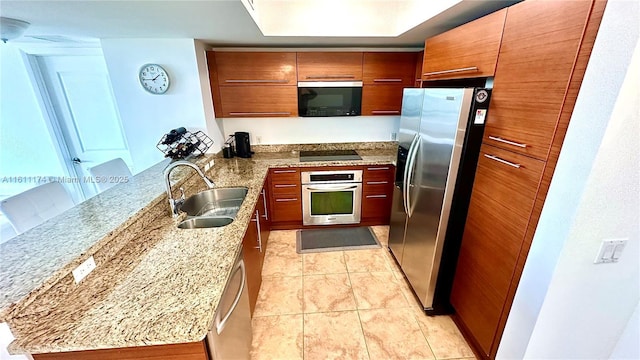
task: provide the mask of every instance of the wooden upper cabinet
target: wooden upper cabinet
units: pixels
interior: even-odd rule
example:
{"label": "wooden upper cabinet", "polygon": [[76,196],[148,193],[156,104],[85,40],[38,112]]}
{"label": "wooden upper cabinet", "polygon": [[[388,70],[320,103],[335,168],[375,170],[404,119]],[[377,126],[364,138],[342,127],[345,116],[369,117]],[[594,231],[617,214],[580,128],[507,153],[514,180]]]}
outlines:
{"label": "wooden upper cabinet", "polygon": [[403,90],[407,85],[380,85],[378,86],[368,85],[363,86],[361,115],[400,115],[402,106]]}
{"label": "wooden upper cabinet", "polygon": [[424,58],[424,50],[419,52],[416,56],[415,71],[414,87],[419,88],[423,87],[422,86],[422,70]]}
{"label": "wooden upper cabinet", "polygon": [[565,92],[568,87],[585,25],[590,12],[591,1],[525,1],[510,7],[508,11],[500,53],[494,81],[494,86],[484,134],[484,141],[493,145],[546,160],[564,102]]}
{"label": "wooden upper cabinet", "polygon": [[215,52],[215,63],[217,67],[218,86],[258,85],[296,85],[296,53],[292,52]]}
{"label": "wooden upper cabinet", "polygon": [[222,117],[292,117],[298,115],[297,100],[297,86],[284,86],[254,85],[252,86],[223,86],[219,88],[221,103]]}
{"label": "wooden upper cabinet", "polygon": [[422,80],[450,79],[494,76],[507,9],[503,9],[430,38],[425,41],[425,50],[422,71]]}
{"label": "wooden upper cabinet", "polygon": [[458,317],[474,336],[485,355],[489,354],[515,268],[518,255],[523,242],[528,221],[533,208],[538,185],[541,180],[544,162],[525,156],[484,144],[481,150],[454,280],[451,296],[451,302],[455,309]]}
{"label": "wooden upper cabinet", "polygon": [[297,52],[297,65],[298,81],[358,81],[362,80],[363,70],[363,52]]}
{"label": "wooden upper cabinet", "polygon": [[412,52],[365,52],[363,58],[363,65],[362,76],[364,85],[374,85],[391,84],[413,86],[414,82],[413,78],[415,69],[416,53]]}

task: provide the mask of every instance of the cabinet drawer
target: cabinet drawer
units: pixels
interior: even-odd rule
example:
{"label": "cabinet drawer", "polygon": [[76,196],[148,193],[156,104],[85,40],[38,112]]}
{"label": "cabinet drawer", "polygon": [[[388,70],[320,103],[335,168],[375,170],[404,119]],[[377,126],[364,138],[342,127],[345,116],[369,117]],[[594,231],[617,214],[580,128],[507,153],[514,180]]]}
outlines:
{"label": "cabinet drawer", "polygon": [[363,177],[364,181],[382,180],[393,181],[395,173],[395,166],[390,164],[386,165],[369,165],[364,167]]}
{"label": "cabinet drawer", "polygon": [[380,181],[381,180],[371,180],[363,183],[363,194],[369,194],[373,195],[380,194],[384,194],[388,195],[392,193],[392,182],[384,180]]}
{"label": "cabinet drawer", "polygon": [[400,115],[402,106],[403,89],[409,86],[403,85],[364,85],[362,92],[362,104],[361,115]]}
{"label": "cabinet drawer", "polygon": [[291,222],[302,221],[302,204],[300,195],[274,195],[272,199],[272,209],[271,216],[272,222]]}
{"label": "cabinet drawer", "polygon": [[390,214],[391,202],[391,194],[383,192],[381,193],[364,193],[362,199],[362,213],[361,215],[363,220],[379,219],[379,223],[388,223]]}
{"label": "cabinet drawer", "polygon": [[299,196],[301,192],[301,187],[300,183],[294,183],[290,181],[272,181],[271,189],[271,193],[275,196],[280,195],[295,195]]}
{"label": "cabinet drawer", "polygon": [[414,82],[414,73],[415,69],[416,53],[406,52],[401,53],[395,52],[365,52],[363,58],[363,83],[373,85],[394,84],[399,85],[412,86]]}
{"label": "cabinet drawer", "polygon": [[427,39],[425,43],[425,49],[422,70],[422,80],[448,79],[482,77],[493,76],[495,71],[507,9],[503,9],[443,33]]}
{"label": "cabinet drawer", "polygon": [[272,181],[287,181],[293,183],[300,183],[300,172],[298,168],[274,168],[269,170],[269,176]]}
{"label": "cabinet drawer", "polygon": [[459,317],[474,335],[485,354],[489,353],[516,264],[534,202],[544,165],[541,161],[488,145],[483,143],[477,169],[451,296],[451,301]]}
{"label": "cabinet drawer", "polygon": [[253,85],[251,86],[222,86],[219,88],[222,107],[222,117],[292,117],[297,116],[297,86],[281,86]]}
{"label": "cabinet drawer", "polygon": [[351,81],[362,80],[362,72],[363,52],[297,52],[297,65],[298,81]]}
{"label": "cabinet drawer", "polygon": [[296,85],[296,52],[215,52],[215,58],[218,75],[219,86],[265,85]]}
{"label": "cabinet drawer", "polygon": [[489,144],[532,156],[536,158],[546,160],[565,99],[565,93],[572,75],[577,52],[580,45],[585,22],[591,6],[591,1],[526,1],[509,7],[494,82],[494,86],[486,122],[483,141]]}

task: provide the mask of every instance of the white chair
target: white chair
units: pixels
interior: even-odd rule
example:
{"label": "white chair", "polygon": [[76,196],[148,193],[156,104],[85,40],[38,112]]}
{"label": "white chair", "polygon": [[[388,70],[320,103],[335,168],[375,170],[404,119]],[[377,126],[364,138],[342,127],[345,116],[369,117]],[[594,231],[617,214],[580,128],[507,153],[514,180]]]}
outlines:
{"label": "white chair", "polygon": [[124,178],[131,178],[132,174],[125,162],[120,158],[116,158],[88,169],[91,176],[95,179],[101,179],[95,183],[99,191],[102,192],[123,181]]}
{"label": "white chair", "polygon": [[0,202],[0,210],[4,214],[18,234],[22,233],[63,212],[67,210],[75,205],[71,197],[62,184],[58,182],[51,182],[36,187],[5,199]]}

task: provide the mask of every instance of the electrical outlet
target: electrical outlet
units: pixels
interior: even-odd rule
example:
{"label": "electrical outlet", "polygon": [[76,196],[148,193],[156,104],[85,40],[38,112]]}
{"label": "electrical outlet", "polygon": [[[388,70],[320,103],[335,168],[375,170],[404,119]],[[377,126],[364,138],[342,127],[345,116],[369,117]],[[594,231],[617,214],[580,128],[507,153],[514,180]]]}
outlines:
{"label": "electrical outlet", "polygon": [[80,265],[73,270],[72,273],[76,284],[77,283],[78,283],[83,279],[92,271],[96,268],[95,260],[94,260],[93,256],[91,256]]}
{"label": "electrical outlet", "polygon": [[397,134],[396,132],[392,132],[391,135],[391,140],[393,141],[397,140]]}

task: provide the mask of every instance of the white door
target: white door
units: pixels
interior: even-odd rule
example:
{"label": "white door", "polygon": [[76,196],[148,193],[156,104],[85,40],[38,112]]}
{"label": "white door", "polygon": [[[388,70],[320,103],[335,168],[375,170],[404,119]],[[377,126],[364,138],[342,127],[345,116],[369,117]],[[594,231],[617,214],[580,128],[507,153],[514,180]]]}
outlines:
{"label": "white door", "polygon": [[73,164],[81,190],[85,199],[97,194],[95,184],[91,182],[87,169],[96,165],[118,157],[122,158],[131,168],[131,158],[115,103],[104,57],[91,55],[92,56],[36,56],[39,67],[53,107],[54,113],[62,134],[64,142],[68,148],[69,158],[65,160]]}

